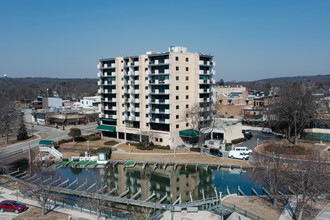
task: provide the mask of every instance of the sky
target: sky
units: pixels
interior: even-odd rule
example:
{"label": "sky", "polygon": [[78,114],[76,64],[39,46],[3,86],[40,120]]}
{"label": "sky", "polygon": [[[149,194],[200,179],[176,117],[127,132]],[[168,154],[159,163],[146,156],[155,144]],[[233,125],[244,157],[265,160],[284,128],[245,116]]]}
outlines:
{"label": "sky", "polygon": [[216,80],[234,81],[251,80],[288,76],[330,74],[330,0],[279,0],[273,1],[257,0],[217,0],[213,1],[203,0],[132,1],[102,0],[56,0],[51,1],[37,0],[0,0],[0,76],[6,74],[10,77],[46,77],[69,78],[96,78],[98,71],[96,67],[100,58],[145,54],[146,51],[167,51],[169,46],[186,46],[190,52],[200,52],[213,55],[216,62]]}

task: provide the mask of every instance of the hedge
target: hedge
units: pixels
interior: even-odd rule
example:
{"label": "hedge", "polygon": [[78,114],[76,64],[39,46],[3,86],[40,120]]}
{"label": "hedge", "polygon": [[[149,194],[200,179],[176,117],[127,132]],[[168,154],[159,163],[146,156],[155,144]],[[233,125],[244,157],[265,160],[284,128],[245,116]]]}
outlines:
{"label": "hedge", "polygon": [[190,147],[190,151],[199,152],[202,150],[199,148],[192,147],[191,149]]}
{"label": "hedge", "polygon": [[239,139],[235,139],[230,142],[233,144],[237,144],[245,141],[245,138],[237,138]]}
{"label": "hedge", "polygon": [[110,146],[117,144],[118,144],[118,142],[113,140],[108,141],[104,142],[104,145],[112,145]]}
{"label": "hedge", "polygon": [[131,144],[129,145],[135,146],[138,148],[136,149],[145,150],[161,149],[164,150],[170,150],[170,146],[169,145],[165,146],[157,145],[153,144],[153,142],[151,142],[150,141],[149,146],[145,146],[143,143],[139,142],[138,143],[132,142],[128,142],[125,144]]}

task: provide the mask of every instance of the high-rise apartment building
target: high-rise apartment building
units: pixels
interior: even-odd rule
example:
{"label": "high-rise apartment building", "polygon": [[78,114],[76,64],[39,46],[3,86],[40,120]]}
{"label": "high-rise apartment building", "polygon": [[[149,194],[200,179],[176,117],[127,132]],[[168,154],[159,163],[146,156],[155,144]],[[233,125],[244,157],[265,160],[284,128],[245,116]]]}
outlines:
{"label": "high-rise apartment building", "polygon": [[[99,71],[98,75],[99,79],[98,83],[99,87],[98,93],[101,95],[101,125],[97,128],[101,130],[104,137],[112,137],[120,139],[138,141],[147,138],[155,144],[162,145],[178,146],[183,143],[183,139],[179,136],[179,131],[187,130],[191,128],[184,119],[186,111],[194,105],[199,105],[201,112],[209,112],[208,115],[212,116],[212,112],[213,96],[212,89],[215,82],[212,76],[215,74],[213,56],[199,53],[191,53],[184,47],[170,47],[168,52],[148,52],[142,55],[101,59],[98,65]],[[203,120],[211,120],[213,117],[205,117]]]}

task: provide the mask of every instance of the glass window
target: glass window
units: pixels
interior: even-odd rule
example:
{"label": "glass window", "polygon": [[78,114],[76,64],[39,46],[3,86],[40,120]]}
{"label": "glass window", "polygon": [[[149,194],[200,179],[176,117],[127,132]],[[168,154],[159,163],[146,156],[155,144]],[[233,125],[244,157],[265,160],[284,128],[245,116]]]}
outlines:
{"label": "glass window", "polygon": [[175,60],[178,61],[179,61],[179,57],[175,57]]}
{"label": "glass window", "polygon": [[179,67],[177,65],[176,70],[177,71],[179,71]]}
{"label": "glass window", "polygon": [[177,123],[176,128],[179,128],[179,124],[178,125]]}

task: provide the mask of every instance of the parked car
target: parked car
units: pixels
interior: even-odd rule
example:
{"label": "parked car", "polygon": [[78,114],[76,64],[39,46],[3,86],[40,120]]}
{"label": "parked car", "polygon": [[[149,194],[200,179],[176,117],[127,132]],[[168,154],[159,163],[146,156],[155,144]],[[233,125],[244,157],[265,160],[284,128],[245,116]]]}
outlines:
{"label": "parked car", "polygon": [[246,146],[243,146],[239,147],[234,147],[234,150],[232,151],[236,151],[244,153],[244,154],[248,155],[252,154],[252,150],[247,148]]}
{"label": "parked car", "polygon": [[262,131],[263,133],[272,134],[272,129],[270,128],[262,128]]}
{"label": "parked car", "polygon": [[246,154],[242,152],[233,150],[229,152],[229,158],[239,159],[243,160],[247,160],[249,159],[249,155]]}
{"label": "parked car", "polygon": [[222,152],[218,149],[214,148],[210,148],[210,154],[218,157],[223,157],[223,156]]}
{"label": "parked car", "polygon": [[244,136],[245,139],[250,140],[253,136],[251,132],[249,132],[245,131]]}
{"label": "parked car", "polygon": [[26,210],[27,208],[28,207],[24,204],[22,204],[16,201],[12,200],[5,200],[1,202],[0,203],[0,212],[9,211],[15,212],[17,214]]}

